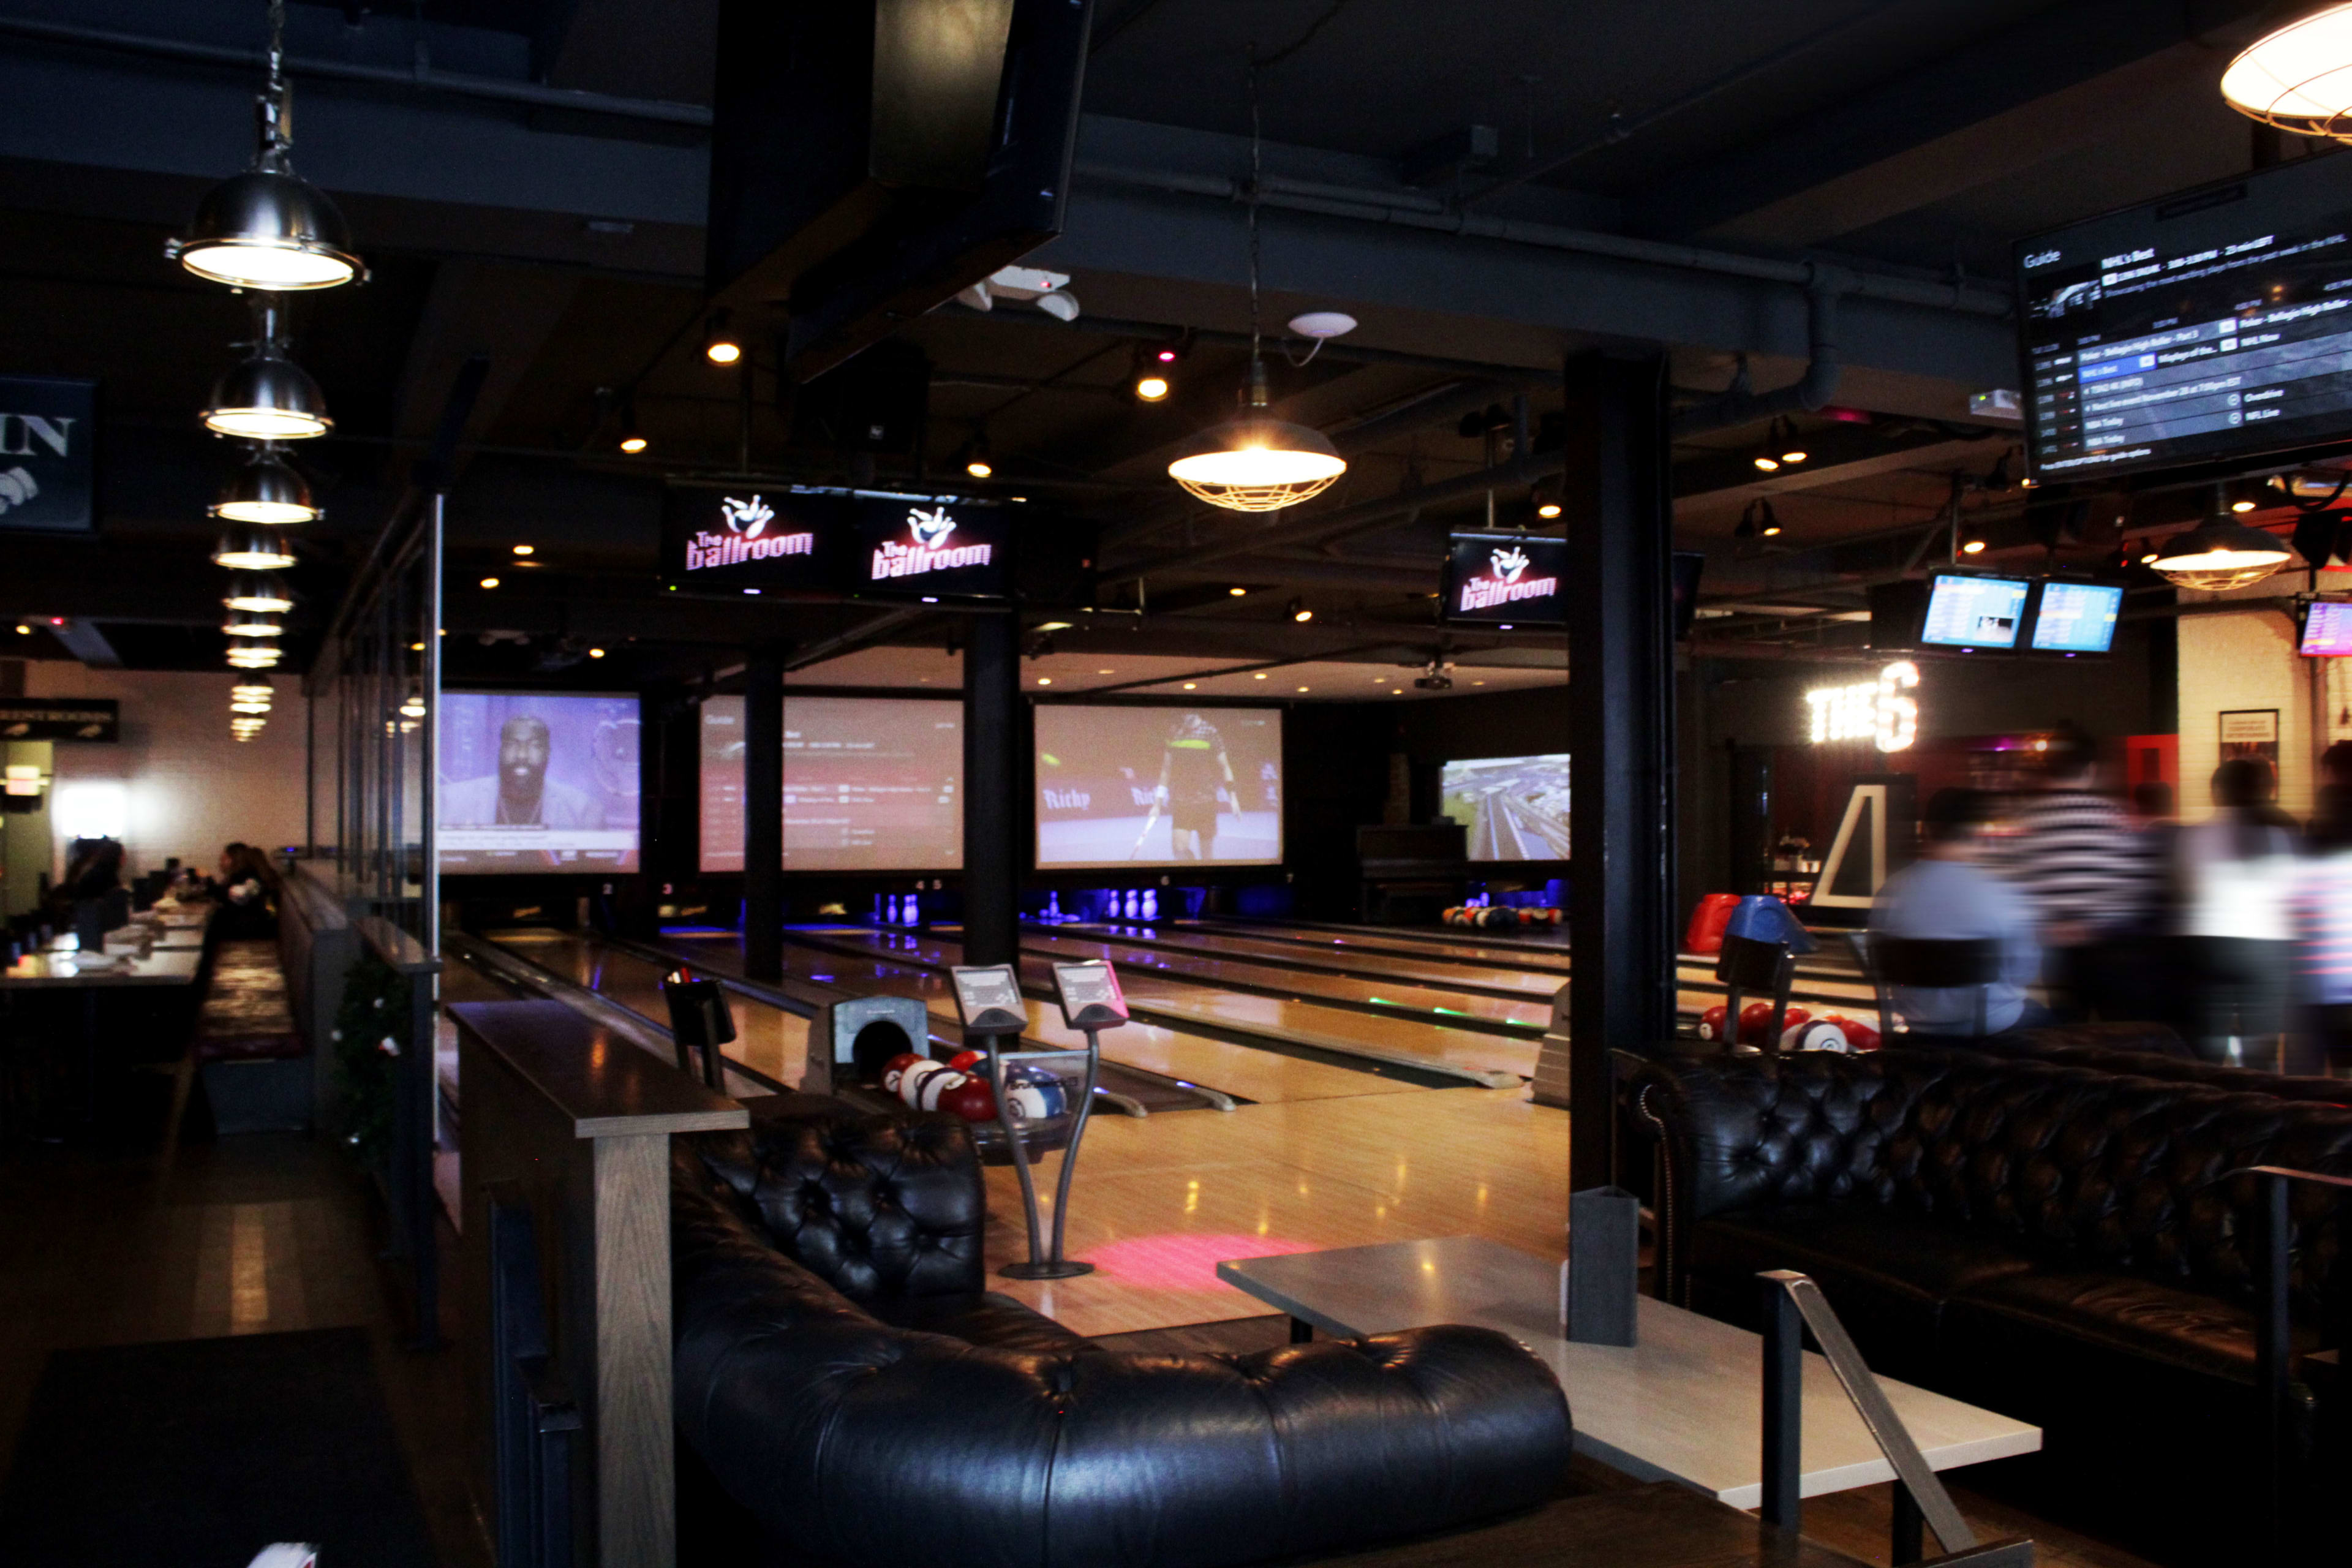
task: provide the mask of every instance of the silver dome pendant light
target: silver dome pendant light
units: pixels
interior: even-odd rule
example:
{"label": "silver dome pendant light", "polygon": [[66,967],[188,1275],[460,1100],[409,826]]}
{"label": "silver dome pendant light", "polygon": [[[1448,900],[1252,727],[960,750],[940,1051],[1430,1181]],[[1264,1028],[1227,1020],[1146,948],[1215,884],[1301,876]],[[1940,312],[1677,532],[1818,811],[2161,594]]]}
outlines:
{"label": "silver dome pendant light", "polygon": [[344,220],[330,197],[291,172],[292,98],[284,69],[284,0],[269,0],[268,75],[264,89],[257,100],[259,143],[252,167],[214,187],[200,205],[187,237],[167,241],[166,254],[195,275],[233,287],[278,292],[326,289],[365,279],[365,267],[352,252]]}

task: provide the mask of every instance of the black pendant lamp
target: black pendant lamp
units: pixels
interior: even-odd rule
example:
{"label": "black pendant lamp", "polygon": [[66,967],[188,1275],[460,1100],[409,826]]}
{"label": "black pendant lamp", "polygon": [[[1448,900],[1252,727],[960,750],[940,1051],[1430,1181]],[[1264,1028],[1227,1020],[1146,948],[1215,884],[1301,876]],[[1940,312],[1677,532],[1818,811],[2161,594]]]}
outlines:
{"label": "black pendant lamp", "polygon": [[252,167],[215,186],[202,201],[187,237],[168,241],[165,252],[198,276],[236,288],[283,292],[326,289],[365,278],[365,268],[352,252],[345,223],[331,199],[292,173],[289,157],[292,136],[291,89],[283,69],[284,0],[269,0],[267,81],[257,100],[259,143]]}
{"label": "black pendant lamp", "polygon": [[322,516],[307,481],[279,455],[273,445],[266,444],[255,450],[247,463],[233,475],[209,510],[211,515],[230,521],[281,526],[311,522]]}

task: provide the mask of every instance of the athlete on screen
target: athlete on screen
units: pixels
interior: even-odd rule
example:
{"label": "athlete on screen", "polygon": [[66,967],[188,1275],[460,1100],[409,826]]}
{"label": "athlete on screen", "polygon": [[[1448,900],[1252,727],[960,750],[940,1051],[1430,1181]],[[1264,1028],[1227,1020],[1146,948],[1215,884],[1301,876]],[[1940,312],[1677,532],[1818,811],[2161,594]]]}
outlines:
{"label": "athlete on screen", "polygon": [[1162,809],[1168,810],[1171,825],[1171,852],[1176,858],[1201,860],[1213,858],[1221,818],[1221,803],[1240,813],[1234,776],[1225,744],[1215,726],[1196,713],[1187,713],[1164,742],[1162,768],[1153,792],[1152,808],[1129,858],[1135,858]]}
{"label": "athlete on screen", "polygon": [[451,784],[444,793],[440,808],[441,820],[446,826],[528,825],[572,829],[602,829],[605,825],[604,806],[593,795],[546,777],[551,753],[551,731],[544,719],[523,713],[509,719],[501,728],[498,773]]}

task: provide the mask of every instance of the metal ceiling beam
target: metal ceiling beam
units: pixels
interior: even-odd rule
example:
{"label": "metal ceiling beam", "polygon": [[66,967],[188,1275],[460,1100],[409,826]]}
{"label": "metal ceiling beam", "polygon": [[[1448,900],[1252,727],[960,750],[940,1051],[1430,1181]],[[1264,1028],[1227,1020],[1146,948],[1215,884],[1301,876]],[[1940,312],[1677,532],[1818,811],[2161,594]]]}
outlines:
{"label": "metal ceiling beam", "polygon": [[2067,145],[2101,133],[2109,121],[2082,93],[2108,77],[2126,96],[2144,95],[2157,81],[2125,75],[2210,79],[2269,0],[2192,0],[2160,5],[2143,0],[2063,0],[2019,26],[1859,91],[1840,95],[1829,108],[1648,185],[1628,201],[1627,225],[1637,232],[1664,236],[1714,235],[1797,246],[1833,238],[1979,184],[2001,172],[2042,162]]}
{"label": "metal ceiling beam", "polygon": [[55,638],[87,667],[91,668],[110,669],[122,668],[122,660],[98,626],[89,620],[70,617],[61,626],[52,626],[49,629]]}

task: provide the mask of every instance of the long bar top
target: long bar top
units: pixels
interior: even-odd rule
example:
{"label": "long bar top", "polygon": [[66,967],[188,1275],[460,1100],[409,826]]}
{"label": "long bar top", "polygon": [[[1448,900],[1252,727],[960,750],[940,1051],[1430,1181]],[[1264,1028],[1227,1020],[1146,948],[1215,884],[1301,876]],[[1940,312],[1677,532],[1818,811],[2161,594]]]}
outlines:
{"label": "long bar top", "polygon": [[743,1106],[704,1087],[612,1029],[588,1019],[559,1001],[465,1002],[448,1006],[447,1013],[572,1121],[573,1136],[581,1139],[745,1129],[750,1124]]}

